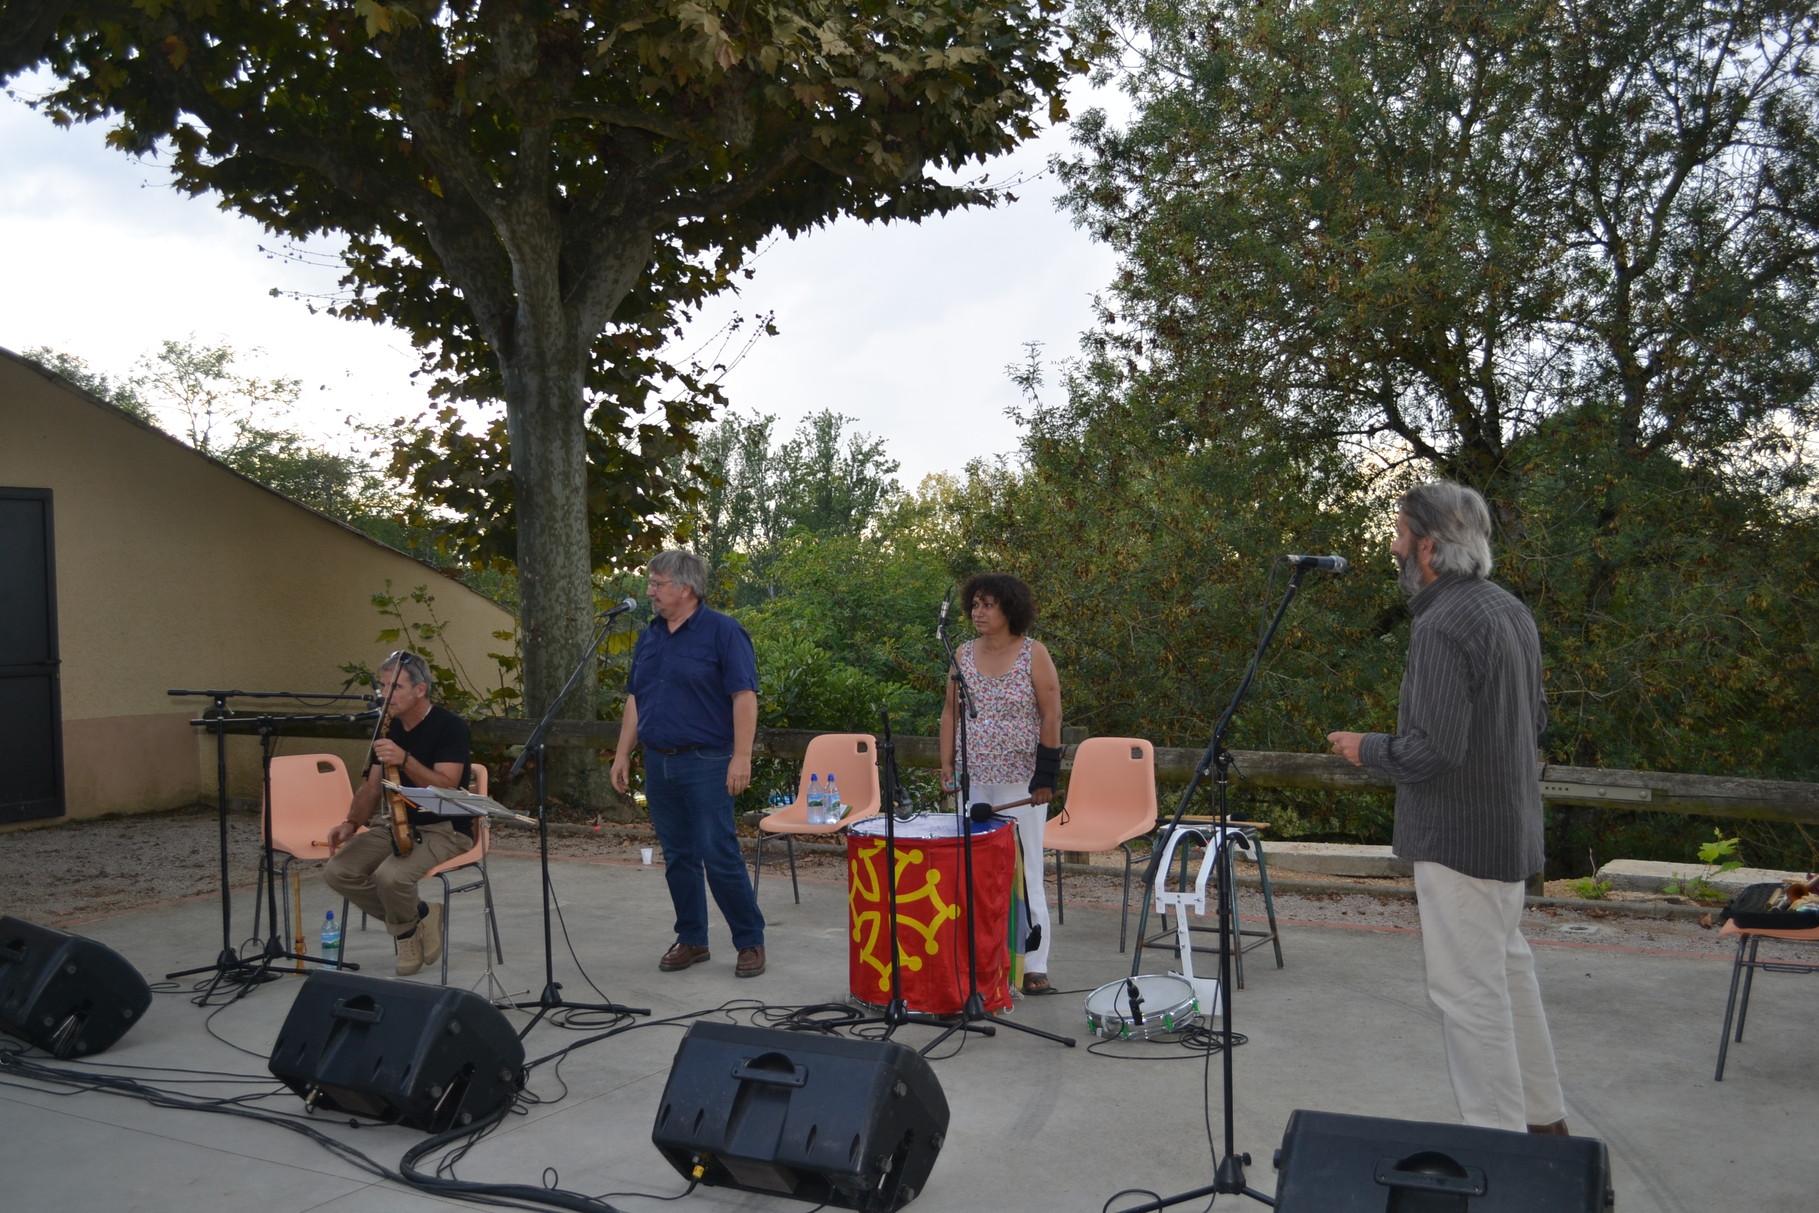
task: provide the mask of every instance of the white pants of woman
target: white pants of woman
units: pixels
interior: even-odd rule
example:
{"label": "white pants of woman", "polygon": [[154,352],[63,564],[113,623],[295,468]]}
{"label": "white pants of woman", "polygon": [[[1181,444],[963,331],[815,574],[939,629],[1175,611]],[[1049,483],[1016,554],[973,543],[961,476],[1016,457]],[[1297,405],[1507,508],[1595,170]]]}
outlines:
{"label": "white pants of woman", "polygon": [[[1026,805],[1018,808],[1001,810],[1000,815],[1015,820],[1022,851],[1028,886],[1028,910],[1032,924],[1040,929],[1039,947],[1025,954],[1024,973],[1047,974],[1051,939],[1051,926],[1044,879],[1043,838],[1048,809],[1048,805]],[[1027,798],[1030,792],[1026,783],[973,783],[965,799],[966,806],[981,803],[997,805]]]}
{"label": "white pants of woman", "polygon": [[1468,1124],[1523,1132],[1527,1125],[1552,1124],[1566,1115],[1552,1043],[1536,980],[1534,959],[1519,926],[1524,905],[1524,883],[1472,878],[1438,863],[1418,861],[1414,865],[1429,995],[1442,1014],[1449,1073],[1462,1119]]}

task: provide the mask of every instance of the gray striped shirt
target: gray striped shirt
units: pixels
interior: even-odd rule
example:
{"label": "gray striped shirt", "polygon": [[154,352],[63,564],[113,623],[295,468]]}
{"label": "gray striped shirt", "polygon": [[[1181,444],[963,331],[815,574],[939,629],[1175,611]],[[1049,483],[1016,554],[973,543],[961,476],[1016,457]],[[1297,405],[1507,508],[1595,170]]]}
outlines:
{"label": "gray striped shirt", "polygon": [[1469,876],[1500,881],[1520,881],[1543,868],[1543,831],[1537,742],[1546,717],[1538,634],[1530,611],[1508,592],[1486,580],[1445,575],[1419,590],[1410,600],[1413,621],[1395,734],[1366,734],[1360,747],[1363,764],[1385,770],[1397,785],[1393,849],[1403,860],[1436,862]]}

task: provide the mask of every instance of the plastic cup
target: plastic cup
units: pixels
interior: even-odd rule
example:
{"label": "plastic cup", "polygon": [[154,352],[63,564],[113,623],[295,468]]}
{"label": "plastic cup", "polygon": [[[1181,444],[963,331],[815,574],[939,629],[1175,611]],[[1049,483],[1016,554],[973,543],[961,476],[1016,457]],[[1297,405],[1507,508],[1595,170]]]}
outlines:
{"label": "plastic cup", "polygon": [[642,864],[648,866],[653,865],[654,849],[650,847],[643,847],[640,852]]}

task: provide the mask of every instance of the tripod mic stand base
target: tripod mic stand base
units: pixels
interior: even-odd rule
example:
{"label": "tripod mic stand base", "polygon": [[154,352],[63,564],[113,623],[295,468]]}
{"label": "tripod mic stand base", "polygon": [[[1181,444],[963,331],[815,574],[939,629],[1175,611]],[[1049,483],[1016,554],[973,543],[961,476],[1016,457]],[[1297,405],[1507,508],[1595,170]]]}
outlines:
{"label": "tripod mic stand base", "polygon": [[635,1008],[613,1003],[582,1003],[565,1000],[560,994],[561,984],[551,981],[545,988],[537,1000],[512,1003],[510,1008],[520,1010],[536,1010],[537,1013],[519,1036],[524,1037],[538,1024],[545,1015],[554,1010],[566,1010],[596,1012],[620,1016],[650,1015],[650,1009]]}
{"label": "tripod mic stand base", "polygon": [[217,980],[229,979],[240,983],[262,983],[278,980],[281,975],[271,971],[258,960],[249,960],[241,957],[230,948],[222,952],[214,963],[166,974],[164,980],[174,980],[203,973],[214,972]]}

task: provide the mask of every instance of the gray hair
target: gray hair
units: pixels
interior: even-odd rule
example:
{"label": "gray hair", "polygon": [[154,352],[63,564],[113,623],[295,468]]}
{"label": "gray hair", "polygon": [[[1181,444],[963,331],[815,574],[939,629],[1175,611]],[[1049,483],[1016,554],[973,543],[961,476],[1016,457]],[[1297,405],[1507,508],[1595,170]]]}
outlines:
{"label": "gray hair", "polygon": [[703,558],[687,550],[674,549],[662,551],[651,558],[648,565],[648,574],[667,576],[676,583],[689,589],[698,600],[705,601],[708,595],[709,567]]}
{"label": "gray hair", "polygon": [[1492,521],[1486,501],[1475,489],[1442,480],[1419,484],[1402,495],[1397,504],[1413,537],[1431,539],[1434,545],[1430,563],[1435,574],[1487,579],[1494,565],[1491,547]]}
{"label": "gray hair", "polygon": [[434,679],[424,658],[408,650],[399,650],[389,655],[382,663],[379,669],[381,675],[390,671],[401,672],[413,685],[423,687],[427,693],[434,693]]}

